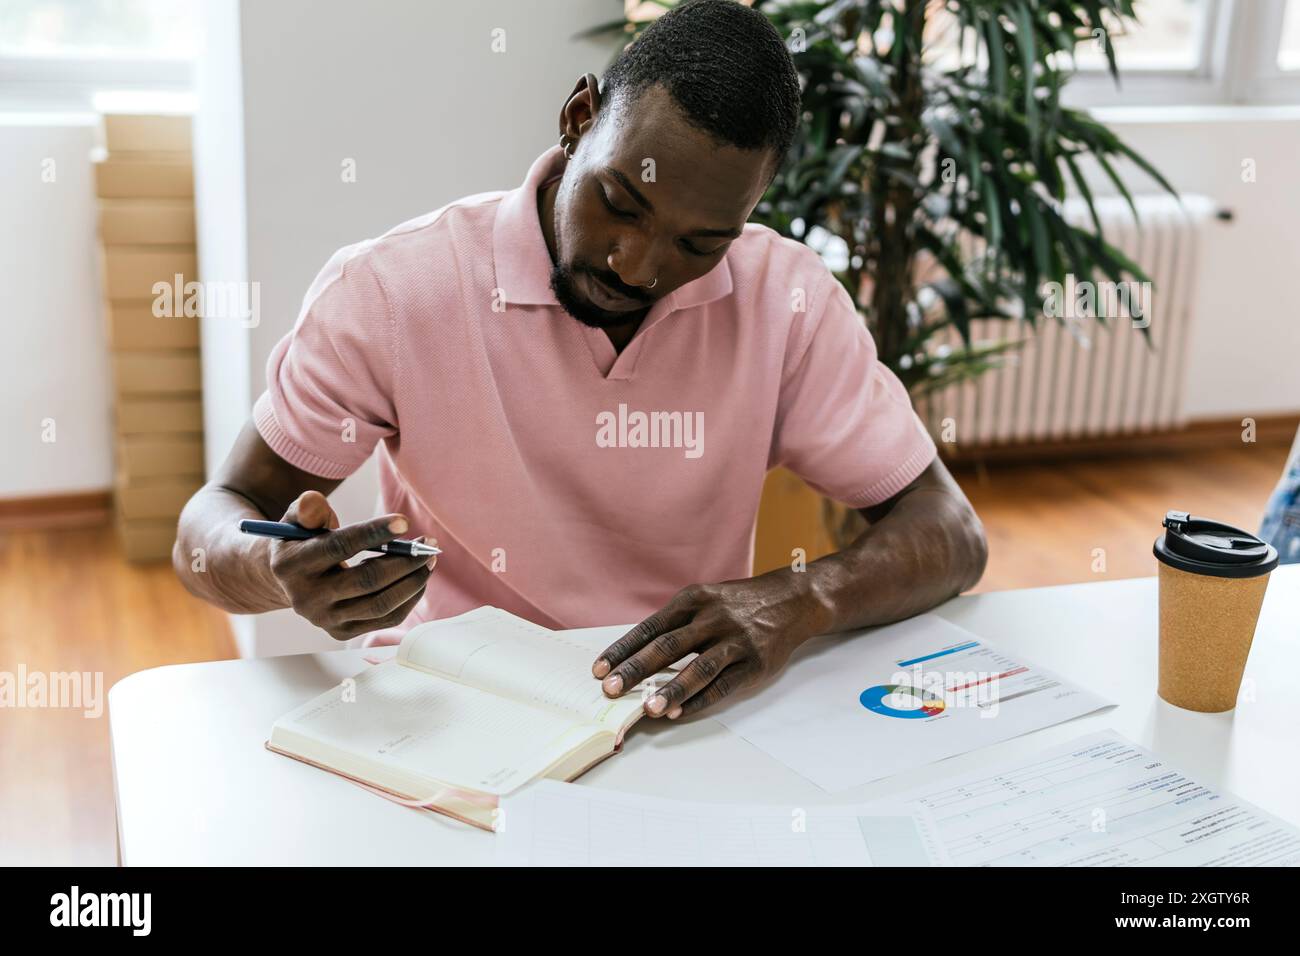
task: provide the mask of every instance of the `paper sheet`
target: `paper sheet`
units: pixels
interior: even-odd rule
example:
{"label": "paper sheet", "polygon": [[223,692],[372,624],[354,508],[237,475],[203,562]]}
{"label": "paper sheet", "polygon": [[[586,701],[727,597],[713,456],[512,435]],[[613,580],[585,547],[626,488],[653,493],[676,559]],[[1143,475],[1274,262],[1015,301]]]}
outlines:
{"label": "paper sheet", "polygon": [[835,793],[1096,711],[1112,704],[1050,672],[999,651],[987,641],[931,613],[864,634],[826,636],[811,642],[773,683],[754,696],[723,707],[715,717],[734,732],[827,791]]}
{"label": "paper sheet", "polygon": [[1199,784],[1147,750],[1111,731],[1088,735],[1028,758],[1004,762],[976,773],[944,781],[898,798],[930,813],[952,865],[1017,866],[1300,866],[1300,830],[1233,796]]}
{"label": "paper sheet", "polygon": [[670,800],[542,779],[506,798],[497,817],[497,862],[504,865],[649,866],[934,866],[945,862],[924,811],[884,804],[861,807],[806,806],[753,806]]}

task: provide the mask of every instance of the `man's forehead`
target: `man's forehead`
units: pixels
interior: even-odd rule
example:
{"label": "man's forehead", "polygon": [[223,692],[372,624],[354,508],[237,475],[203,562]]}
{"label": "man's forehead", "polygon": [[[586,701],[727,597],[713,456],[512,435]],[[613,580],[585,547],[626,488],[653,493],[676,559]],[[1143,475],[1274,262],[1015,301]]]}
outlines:
{"label": "man's forehead", "polygon": [[742,216],[747,215],[751,202],[766,184],[769,157],[762,150],[743,150],[722,144],[679,118],[637,117],[633,106],[633,114],[620,117],[601,139],[600,147],[590,160],[594,170],[619,173],[655,203],[657,195],[665,201],[682,201],[724,214],[734,212]]}
{"label": "man's forehead", "polygon": [[617,93],[612,101],[605,101],[601,107],[611,147],[620,151],[627,150],[660,149],[686,155],[714,152],[730,157],[735,161],[761,165],[768,157],[767,151],[760,149],[746,150],[727,144],[689,118],[683,106],[662,86],[652,86],[638,93]]}

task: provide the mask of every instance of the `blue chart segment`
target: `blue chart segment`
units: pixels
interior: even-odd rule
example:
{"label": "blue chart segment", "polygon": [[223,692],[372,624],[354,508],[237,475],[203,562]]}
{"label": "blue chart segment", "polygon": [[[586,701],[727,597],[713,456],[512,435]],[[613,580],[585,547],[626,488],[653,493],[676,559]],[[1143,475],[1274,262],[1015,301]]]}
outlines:
{"label": "blue chart segment", "polygon": [[[909,719],[921,719],[936,716],[944,711],[945,703],[942,698],[933,696],[916,687],[890,684],[872,686],[863,691],[859,699],[863,707],[882,716]],[[898,698],[910,698],[907,702],[908,706],[896,706],[901,702]],[[893,696],[894,702],[888,701]]]}
{"label": "blue chart segment", "polygon": [[897,662],[899,667],[912,667],[939,658],[978,648],[980,645],[978,641],[968,641],[942,650],[911,659]]}

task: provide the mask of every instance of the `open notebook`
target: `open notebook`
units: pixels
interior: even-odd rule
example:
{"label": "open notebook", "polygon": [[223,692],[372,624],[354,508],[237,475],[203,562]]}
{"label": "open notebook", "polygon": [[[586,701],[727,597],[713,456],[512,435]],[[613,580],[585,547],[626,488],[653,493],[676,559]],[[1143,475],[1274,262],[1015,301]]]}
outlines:
{"label": "open notebook", "polygon": [[274,725],[266,747],[378,789],[397,798],[491,830],[498,798],[535,779],[572,780],[620,748],[625,732],[643,713],[642,687],[659,679],[658,674],[613,700],[605,697],[590,668],[599,650],[493,607],[482,607],[456,617],[420,624],[407,632],[394,659],[375,665],[283,716]]}

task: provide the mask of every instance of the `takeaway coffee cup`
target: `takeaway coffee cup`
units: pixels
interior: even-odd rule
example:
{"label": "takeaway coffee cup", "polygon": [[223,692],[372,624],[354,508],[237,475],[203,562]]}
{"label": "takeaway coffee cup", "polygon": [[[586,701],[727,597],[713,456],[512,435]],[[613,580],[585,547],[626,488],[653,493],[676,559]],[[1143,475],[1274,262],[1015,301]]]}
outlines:
{"label": "takeaway coffee cup", "polygon": [[1279,563],[1277,549],[1244,530],[1183,512],[1169,511],[1163,522],[1166,532],[1154,542],[1154,553],[1159,562],[1159,696],[1173,705],[1200,712],[1221,712],[1234,708],[1270,573]]}

